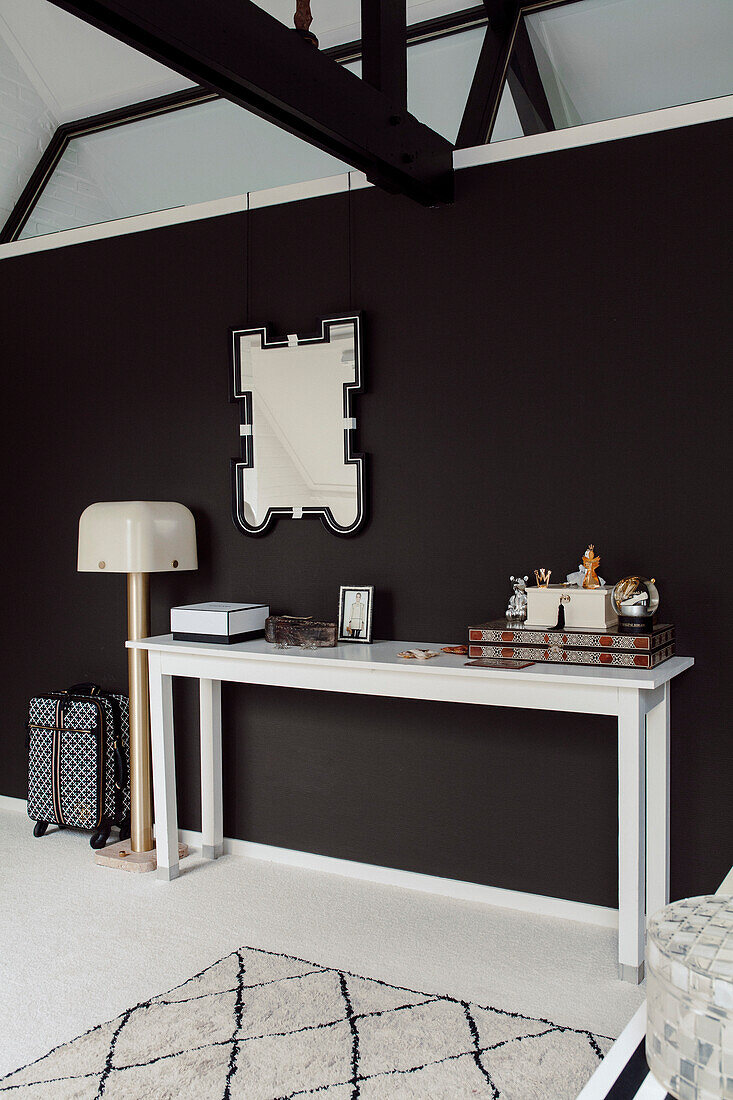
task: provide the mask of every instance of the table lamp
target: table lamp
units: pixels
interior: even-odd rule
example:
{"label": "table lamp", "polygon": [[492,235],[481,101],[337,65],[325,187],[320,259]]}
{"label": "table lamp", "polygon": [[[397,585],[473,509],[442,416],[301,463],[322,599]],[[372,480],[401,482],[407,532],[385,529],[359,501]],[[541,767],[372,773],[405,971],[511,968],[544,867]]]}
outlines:
{"label": "table lamp", "polygon": [[[195,521],[189,509],[179,503],[166,501],[116,501],[91,504],[79,519],[78,571],[127,574],[128,639],[136,640],[150,635],[149,573],[197,569]],[[96,862],[136,871],[155,870],[156,863],[152,824],[149,697],[147,651],[128,649],[130,727],[131,838],[96,852]]]}

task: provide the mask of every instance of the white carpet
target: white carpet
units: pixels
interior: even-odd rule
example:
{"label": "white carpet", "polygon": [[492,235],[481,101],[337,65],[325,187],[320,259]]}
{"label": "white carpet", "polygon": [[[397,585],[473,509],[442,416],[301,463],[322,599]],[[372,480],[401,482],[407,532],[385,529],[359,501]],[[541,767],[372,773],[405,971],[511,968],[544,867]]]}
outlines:
{"label": "white carpet", "polygon": [[616,934],[611,930],[231,856],[210,863],[191,858],[184,862],[181,878],[168,885],[146,875],[132,875],[96,867],[86,835],[54,831],[37,840],[25,814],[3,811],[0,815],[0,1075],[27,1063],[62,1043],[179,983],[244,944],[319,961],[322,965],[364,974],[395,985],[432,991],[606,1035],[617,1036],[643,999],[643,989],[616,980]]}
{"label": "white carpet", "polygon": [[448,997],[416,992],[281,954],[241,948],[176,988],[133,1008],[0,1080],[0,1095],[21,1094],[31,1100],[139,1100],[144,1097],[195,1100],[288,1100],[317,1093],[333,1100],[459,1100],[475,1096],[498,1100],[574,1100],[610,1046],[611,1039]]}

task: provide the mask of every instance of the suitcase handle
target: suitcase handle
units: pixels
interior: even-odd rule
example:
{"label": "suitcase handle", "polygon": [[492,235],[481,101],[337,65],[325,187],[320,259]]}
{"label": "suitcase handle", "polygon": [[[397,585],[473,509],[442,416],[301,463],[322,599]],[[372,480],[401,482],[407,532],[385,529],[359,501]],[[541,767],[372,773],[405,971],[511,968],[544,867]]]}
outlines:
{"label": "suitcase handle", "polygon": [[120,790],[126,786],[128,779],[128,775],[125,758],[119,741],[115,738],[114,745],[114,760],[115,764],[114,773],[115,771],[114,780],[116,788]]}
{"label": "suitcase handle", "polygon": [[62,694],[75,694],[96,695],[101,694],[101,689],[99,685],[89,682],[82,682],[73,685],[66,689]]}

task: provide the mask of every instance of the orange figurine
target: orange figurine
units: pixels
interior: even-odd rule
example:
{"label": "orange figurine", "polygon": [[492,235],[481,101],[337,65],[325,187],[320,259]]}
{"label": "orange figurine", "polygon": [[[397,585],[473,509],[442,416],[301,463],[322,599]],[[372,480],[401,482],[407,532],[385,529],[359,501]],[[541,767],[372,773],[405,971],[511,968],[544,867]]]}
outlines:
{"label": "orange figurine", "polygon": [[582,559],[582,563],[586,570],[583,580],[582,586],[585,588],[591,588],[600,587],[600,583],[596,572],[601,560],[600,555],[596,555],[594,551],[594,545],[590,544],[585,552]]}

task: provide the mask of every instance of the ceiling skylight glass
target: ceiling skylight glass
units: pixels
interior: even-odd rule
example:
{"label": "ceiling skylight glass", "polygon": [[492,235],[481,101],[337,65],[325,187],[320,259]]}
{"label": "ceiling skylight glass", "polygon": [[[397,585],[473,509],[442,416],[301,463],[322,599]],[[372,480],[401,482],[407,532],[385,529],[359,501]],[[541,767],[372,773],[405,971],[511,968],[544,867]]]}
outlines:
{"label": "ceiling skylight glass", "polygon": [[541,9],[524,16],[529,39],[555,127],[559,129],[733,94],[733,0],[579,0],[575,3]]}
{"label": "ceiling skylight glass", "polygon": [[484,37],[484,28],[477,28],[447,37],[432,39],[413,45],[408,50],[408,109],[414,116],[449,140],[455,142]]}
{"label": "ceiling skylight glass", "polygon": [[20,234],[22,238],[163,209],[243,194],[252,191],[334,175],[347,169],[335,159],[226,100],[213,101],[72,139]]}

